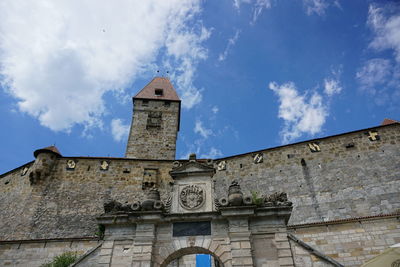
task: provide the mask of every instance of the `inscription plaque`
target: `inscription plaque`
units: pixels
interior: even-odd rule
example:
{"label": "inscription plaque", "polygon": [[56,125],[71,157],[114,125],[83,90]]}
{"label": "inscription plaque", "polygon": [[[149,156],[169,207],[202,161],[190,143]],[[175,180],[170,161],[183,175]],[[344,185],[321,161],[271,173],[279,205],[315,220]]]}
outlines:
{"label": "inscription plaque", "polygon": [[207,235],[211,235],[211,225],[210,221],[202,221],[200,222],[177,222],[173,223],[173,237],[190,236]]}

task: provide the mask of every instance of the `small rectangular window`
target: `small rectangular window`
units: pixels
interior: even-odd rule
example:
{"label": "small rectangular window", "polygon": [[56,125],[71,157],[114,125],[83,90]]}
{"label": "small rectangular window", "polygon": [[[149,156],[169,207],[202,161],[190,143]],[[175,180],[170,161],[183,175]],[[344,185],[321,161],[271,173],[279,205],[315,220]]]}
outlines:
{"label": "small rectangular window", "polygon": [[163,89],[155,89],[155,96],[163,96]]}
{"label": "small rectangular window", "polygon": [[149,105],[149,101],[147,100],[143,100],[142,103],[143,106],[148,106]]}
{"label": "small rectangular window", "polygon": [[170,101],[164,101],[164,105],[165,107],[169,107],[170,105]]}

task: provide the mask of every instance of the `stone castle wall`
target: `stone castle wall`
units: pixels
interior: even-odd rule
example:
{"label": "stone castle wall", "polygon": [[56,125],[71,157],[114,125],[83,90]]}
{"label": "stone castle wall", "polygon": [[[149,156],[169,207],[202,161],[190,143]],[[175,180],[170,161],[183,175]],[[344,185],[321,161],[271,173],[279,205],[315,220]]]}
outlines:
{"label": "stone castle wall", "polygon": [[175,159],[177,132],[179,128],[179,121],[180,103],[175,101],[157,101],[151,100],[144,102],[144,100],[134,100],[134,110],[131,128],[128,141],[126,153],[126,157],[130,158],[153,159],[167,159],[171,160]]}
{"label": "stone castle wall", "polygon": [[[294,204],[294,208],[289,224],[296,224],[391,213],[400,212],[400,164],[400,123],[369,130],[356,132],[305,142],[290,145],[262,151],[263,159],[262,163],[255,163],[254,158],[257,153],[253,153],[222,159],[226,164],[226,169],[219,171],[215,175],[217,195],[226,195],[226,189],[234,178],[238,180],[244,192],[272,193],[276,191],[283,191],[287,193],[289,198]],[[369,131],[376,131],[381,140],[371,141],[367,135]],[[318,142],[320,152],[311,152],[309,144]]]}
{"label": "stone castle wall", "polygon": [[[393,244],[400,243],[400,230],[399,217],[383,218],[367,219],[343,223],[291,228],[291,233],[313,248],[349,267],[354,267],[359,266],[379,254]],[[291,247],[294,257],[296,266],[307,266],[311,267],[332,266],[320,258],[311,253],[291,240]]]}
{"label": "stone castle wall", "polygon": [[[226,196],[228,186],[233,179],[238,179],[244,192],[256,191],[262,193],[271,193],[277,191],[285,191],[295,206],[289,224],[294,224],[398,212],[400,207],[400,196],[397,191],[400,186],[400,138],[399,123],[375,128],[381,140],[371,141],[364,131],[359,131],[313,141],[319,141],[320,152],[311,152],[307,142],[290,145],[262,151],[264,160],[256,165],[253,153],[235,156],[215,161],[215,167],[222,160],[226,161],[226,169],[218,171],[214,174],[216,192],[219,197]],[[1,176],[0,181],[0,240],[80,237],[93,236],[97,229],[95,217],[103,213],[103,203],[111,198],[123,203],[131,203],[142,198],[147,187],[143,181],[150,181],[160,188],[162,199],[165,200],[171,189],[172,180],[169,174],[173,161],[167,161],[101,158],[64,158],[58,158],[49,176],[41,179],[35,184],[31,184],[27,174],[21,176],[22,167]],[[77,163],[75,169],[69,171],[66,166],[69,160],[73,160]],[[107,170],[100,170],[101,161],[107,161],[109,165]],[[351,142],[355,146],[346,148]]]}
{"label": "stone castle wall", "polygon": [[[57,240],[52,241],[15,242],[5,243],[0,243],[0,266],[38,267],[43,264],[51,262],[55,256],[59,256],[65,252],[74,252],[78,257],[94,248],[100,244],[100,241],[92,240],[63,240],[65,241]],[[96,266],[97,264],[93,263],[92,265],[88,264],[88,266]]]}
{"label": "stone castle wall", "polygon": [[[170,187],[169,182],[173,180],[169,176],[171,161],[141,161],[129,159],[112,160],[107,158],[109,165],[108,170],[101,170],[100,165],[104,159],[86,158],[59,158],[49,177],[42,178],[35,184],[30,184],[28,172],[22,176],[23,167],[16,170],[1,178],[0,195],[0,240],[11,240],[80,237],[94,236],[97,229],[95,217],[103,213],[103,202],[113,199],[123,203],[132,203],[144,197],[144,187],[143,178],[145,170],[151,170],[153,174],[151,181],[160,187],[164,200]],[[67,162],[74,159],[76,169],[67,169]]]}

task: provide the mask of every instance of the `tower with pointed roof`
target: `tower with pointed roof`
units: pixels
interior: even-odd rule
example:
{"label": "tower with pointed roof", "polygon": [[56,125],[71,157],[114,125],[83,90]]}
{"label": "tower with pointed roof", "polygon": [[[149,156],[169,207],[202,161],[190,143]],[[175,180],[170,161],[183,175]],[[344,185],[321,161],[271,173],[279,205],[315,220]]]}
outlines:
{"label": "tower with pointed roof", "polygon": [[177,134],[179,130],[180,116],[180,110],[181,102],[174,88],[168,78],[162,77],[156,77],[140,91],[137,95],[133,97],[133,116],[125,155],[127,158],[148,159],[160,159],[171,160],[175,159],[176,145]]}

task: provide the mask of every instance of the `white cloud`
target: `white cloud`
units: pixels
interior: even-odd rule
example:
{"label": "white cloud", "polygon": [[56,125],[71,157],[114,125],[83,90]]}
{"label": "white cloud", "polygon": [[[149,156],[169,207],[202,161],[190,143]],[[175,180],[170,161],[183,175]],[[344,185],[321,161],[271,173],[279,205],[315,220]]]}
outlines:
{"label": "white cloud", "polygon": [[219,55],[218,60],[221,61],[225,60],[228,54],[228,53],[232,47],[233,46],[234,46],[238,39],[240,34],[240,30],[236,30],[235,35],[232,37],[228,39],[228,42],[224,51]]}
{"label": "white cloud", "polygon": [[240,11],[240,5],[243,4],[251,4],[252,6],[252,12],[253,12],[251,24],[254,24],[257,20],[260,15],[264,9],[268,9],[272,7],[272,4],[273,0],[233,0],[233,4],[235,8],[239,11]]}
{"label": "white cloud", "polygon": [[234,7],[238,9],[238,10],[240,9],[240,5],[243,3],[244,3],[248,4],[252,2],[252,0],[233,0]]}
{"label": "white cloud", "polygon": [[342,88],[340,84],[339,80],[330,78],[326,78],[325,80],[324,78],[324,91],[328,96],[332,96],[335,94],[339,94],[342,90]]}
{"label": "white cloud", "polygon": [[214,133],[213,132],[213,131],[204,127],[202,121],[198,120],[197,120],[195,124],[194,132],[199,134],[204,138],[206,139],[207,138]]}
{"label": "white cloud", "polygon": [[129,133],[130,127],[130,125],[128,124],[123,124],[121,119],[113,119],[111,122],[111,127],[112,135],[115,141],[119,142],[123,140],[126,140]]}
{"label": "white cloud", "polygon": [[284,120],[284,126],[281,134],[283,143],[287,143],[299,137],[304,133],[312,135],[320,132],[328,114],[327,108],[323,103],[323,97],[316,92],[310,96],[304,95],[300,95],[295,86],[292,82],[287,83],[280,85],[274,82],[270,82],[269,87],[279,98],[280,105],[278,117]]}
{"label": "white cloud", "polygon": [[[378,50],[393,49],[395,56],[397,62],[400,62],[400,10],[399,6],[394,6],[390,4],[380,7],[376,5],[372,4],[369,8],[368,20],[367,23],[374,33],[374,38],[370,44],[370,48],[371,47]],[[396,11],[398,13],[391,14]]]}
{"label": "white cloud", "polygon": [[219,108],[216,106],[215,105],[212,109],[212,111],[215,115],[216,114],[219,112]]}
{"label": "white cloud", "polygon": [[256,0],[254,7],[253,14],[253,18],[252,23],[254,24],[264,9],[267,9],[271,8],[272,4],[272,0]]}
{"label": "white cloud", "polygon": [[314,13],[320,16],[324,15],[325,14],[325,10],[329,7],[329,5],[328,1],[324,0],[303,0],[303,3],[306,8],[306,12],[308,15],[312,15]]}
{"label": "white cloud", "polygon": [[[374,97],[373,100],[375,104],[383,106],[390,109],[400,107],[397,100],[400,93],[400,6],[389,2],[384,5],[371,4],[369,7],[367,26],[372,30],[372,39],[368,47],[373,51],[381,52],[387,50],[389,53],[379,55],[378,57],[366,60],[356,73],[356,78],[360,85],[360,89],[365,92]],[[390,52],[393,52],[393,57],[387,56]]]}
{"label": "white cloud", "polygon": [[216,147],[211,147],[210,151],[207,153],[202,154],[200,157],[203,158],[208,158],[215,159],[215,158],[223,156],[222,152],[221,151],[221,150],[214,148]]}
{"label": "white cloud", "polygon": [[391,71],[392,67],[390,61],[386,59],[380,58],[376,58],[366,61],[365,64],[359,70],[356,74],[356,77],[361,85],[362,89],[374,94],[376,91],[376,86],[384,84],[387,82],[391,75]]}
{"label": "white cloud", "polygon": [[0,5],[0,74],[2,85],[7,88],[8,93],[17,99],[19,110],[37,118],[41,124],[55,131],[69,131],[76,123],[88,128],[101,125],[106,106],[103,100],[104,93],[112,91],[120,95],[129,84],[146,71],[154,69],[154,64],[160,51],[166,50],[165,62],[169,62],[171,69],[175,70],[173,77],[183,101],[182,106],[189,109],[201,101],[201,91],[193,84],[197,63],[207,57],[207,50],[201,45],[211,34],[196,19],[200,11],[200,0],[139,1],[104,1],[88,0],[83,2],[62,0],[62,1],[39,0],[35,1],[5,0]]}

